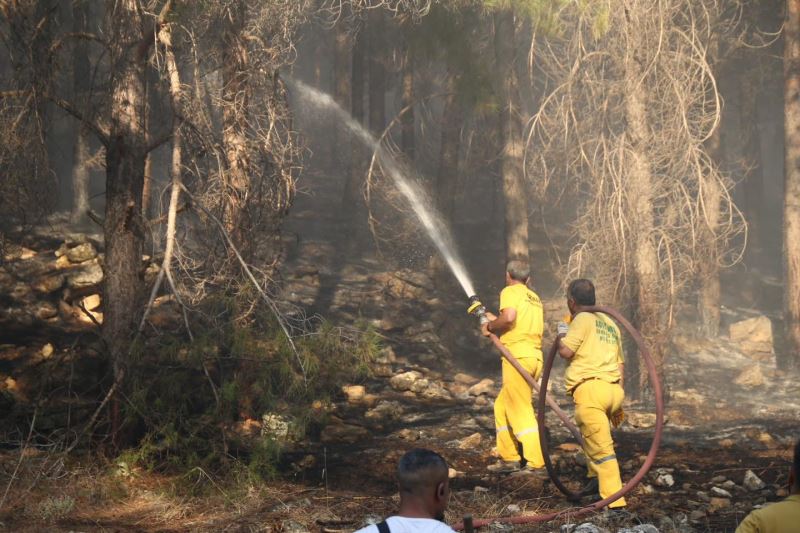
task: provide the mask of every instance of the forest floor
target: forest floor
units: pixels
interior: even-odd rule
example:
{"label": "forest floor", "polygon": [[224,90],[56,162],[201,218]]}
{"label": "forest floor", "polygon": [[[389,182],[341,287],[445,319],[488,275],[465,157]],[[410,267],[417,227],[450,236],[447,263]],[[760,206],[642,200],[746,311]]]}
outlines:
{"label": "forest floor", "polygon": [[[448,318],[450,303],[433,298],[429,282],[418,272],[384,272],[374,260],[334,267],[336,253],[318,242],[300,242],[287,263],[284,295],[296,304],[318,311],[321,304],[335,323],[367,318],[382,332],[388,352],[377,362],[374,375],[362,383],[367,396],[338,396],[332,416],[333,431],[322,442],[309,440],[286,447],[276,480],[258,483],[235,472],[221,473],[196,469],[173,476],[135,468],[113,459],[60,455],[43,447],[5,447],[0,454],[0,530],[21,531],[351,531],[397,510],[394,471],[399,456],[415,446],[440,450],[452,467],[452,497],[447,521],[457,523],[466,512],[476,517],[516,516],[570,508],[551,482],[532,475],[492,475],[485,468],[494,461],[492,403],[499,386],[499,360],[477,334],[469,317]],[[579,531],[620,531],[638,524],[652,524],[660,531],[731,531],[752,508],[784,497],[792,445],[798,435],[797,414],[800,409],[800,382],[776,368],[773,360],[756,362],[725,337],[701,340],[679,333],[668,349],[667,371],[670,395],[662,445],[651,473],[628,498],[628,513],[608,520],[602,515],[513,528],[518,531],[572,531],[566,524],[590,522],[598,529],[584,528]],[[650,405],[629,401],[624,405],[630,419],[614,434],[624,480],[636,473],[650,444],[654,419]],[[582,485],[582,456],[564,428],[548,413],[553,459],[572,488]],[[471,353],[442,358],[445,334],[451,338],[450,346],[472,346]],[[551,391],[568,412],[572,408],[564,395],[558,367]],[[546,302],[555,318],[563,304],[558,297]],[[451,307],[463,313],[458,297]],[[490,529],[510,529],[497,523]]]}

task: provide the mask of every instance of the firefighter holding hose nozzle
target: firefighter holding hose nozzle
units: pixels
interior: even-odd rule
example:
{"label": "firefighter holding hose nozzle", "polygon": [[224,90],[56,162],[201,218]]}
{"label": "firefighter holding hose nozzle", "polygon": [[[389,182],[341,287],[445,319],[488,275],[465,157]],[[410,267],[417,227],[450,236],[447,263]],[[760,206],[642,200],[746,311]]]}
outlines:
{"label": "firefighter holding hose nozzle", "polygon": [[[575,279],[568,285],[567,302],[571,317],[569,325],[563,322],[558,325],[559,341],[558,354],[568,362],[565,377],[567,394],[572,396],[575,406],[575,418],[584,440],[584,445],[590,481],[582,495],[590,495],[598,484],[601,498],[605,498],[617,492],[622,487],[620,471],[611,434],[611,425],[618,426],[622,420],[624,360],[620,331],[612,319],[605,314],[588,312],[583,309],[595,305],[595,288],[592,282],[586,279]],[[609,508],[618,508],[627,506],[624,497],[609,504]]]}
{"label": "firefighter holding hose nozzle", "polygon": [[[482,321],[482,331],[485,336],[496,334],[522,367],[537,380],[542,370],[543,360],[541,348],[543,329],[543,307],[539,296],[527,286],[530,276],[530,268],[526,262],[513,260],[509,262],[506,269],[506,286],[500,293],[499,317],[486,311],[486,321]],[[494,405],[497,446],[500,462],[489,467],[490,472],[508,472],[520,469],[528,470],[544,468],[544,460],[538,434],[538,426],[531,401],[532,387],[506,359],[502,360],[502,387]]]}

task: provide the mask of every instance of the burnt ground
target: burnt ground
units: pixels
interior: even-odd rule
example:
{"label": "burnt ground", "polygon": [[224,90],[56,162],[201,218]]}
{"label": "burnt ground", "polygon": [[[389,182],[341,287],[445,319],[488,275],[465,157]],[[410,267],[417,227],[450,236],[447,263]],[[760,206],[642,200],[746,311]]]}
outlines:
{"label": "burnt ground", "polygon": [[[485,466],[494,462],[492,400],[500,382],[498,356],[478,337],[473,321],[464,315],[460,294],[451,301],[440,301],[430,279],[417,269],[388,271],[377,258],[342,259],[330,242],[296,239],[284,273],[284,298],[305,309],[321,312],[337,325],[364,319],[375,326],[391,350],[376,363],[374,376],[363,383],[369,398],[349,400],[343,392],[329,413],[335,436],[311,435],[307,441],[286,444],[278,476],[271,482],[255,482],[243,472],[207,472],[197,469],[178,475],[159,474],[101,457],[63,457],[46,446],[19,451],[18,443],[8,443],[0,453],[0,530],[26,531],[351,531],[397,510],[393,473],[398,458],[408,449],[420,446],[439,450],[454,468],[449,522],[458,522],[465,512],[478,517],[514,516],[549,512],[571,507],[549,481],[531,475],[489,475]],[[663,442],[651,474],[628,497],[628,514],[609,520],[599,514],[583,519],[611,532],[640,523],[654,524],[661,531],[731,531],[752,508],[784,497],[792,444],[800,435],[800,383],[795,375],[777,369],[774,360],[755,361],[727,338],[698,339],[679,333],[667,351],[668,400]],[[653,419],[651,404],[627,401],[628,421],[614,434],[625,480],[634,475],[651,442]],[[547,414],[553,458],[565,480],[575,489],[583,482],[582,456],[556,418]],[[549,331],[564,309],[558,289],[543,290]],[[556,367],[551,390],[564,409],[571,410],[559,378],[564,368]],[[518,531],[558,531],[571,520],[564,518],[550,523],[513,528]],[[412,389],[392,380],[410,371],[419,372],[416,381],[429,384]],[[725,318],[729,322],[755,315],[755,311],[728,305]],[[479,391],[467,392],[468,385],[487,377],[495,381]],[[746,472],[752,471],[764,486],[745,488]],[[743,381],[743,371],[756,371]]]}

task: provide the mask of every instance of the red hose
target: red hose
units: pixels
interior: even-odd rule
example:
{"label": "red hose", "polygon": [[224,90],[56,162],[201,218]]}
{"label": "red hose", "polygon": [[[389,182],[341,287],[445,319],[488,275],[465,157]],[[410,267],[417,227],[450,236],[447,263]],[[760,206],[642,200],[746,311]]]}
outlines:
{"label": "red hose", "polygon": [[[523,524],[549,521],[561,517],[577,518],[597,511],[627,494],[643,479],[653,464],[659,447],[663,429],[664,407],[661,386],[652,357],[646,344],[640,333],[631,325],[629,321],[615,310],[606,306],[591,306],[582,309],[588,312],[601,312],[610,316],[622,325],[635,341],[639,352],[647,368],[649,380],[655,397],[656,407],[656,424],[652,444],[645,460],[639,470],[619,491],[608,497],[585,507],[571,508],[542,515],[536,515],[479,519],[473,521],[473,526],[477,528],[493,523]],[[558,346],[558,337],[553,344],[544,365],[538,401],[537,419],[540,426],[545,427],[545,401],[547,386]],[[577,496],[563,485],[552,467],[544,431],[540,431],[540,440],[547,470],[554,484],[566,495],[573,498]],[[463,523],[452,526],[456,530],[463,530]]]}

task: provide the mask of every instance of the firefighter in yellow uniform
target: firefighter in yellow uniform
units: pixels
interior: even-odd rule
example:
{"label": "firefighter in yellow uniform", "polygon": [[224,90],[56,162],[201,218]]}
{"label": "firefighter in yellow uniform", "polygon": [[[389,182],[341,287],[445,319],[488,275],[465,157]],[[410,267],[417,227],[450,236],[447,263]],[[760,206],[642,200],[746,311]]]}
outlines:
{"label": "firefighter in yellow uniform", "polygon": [[739,524],[736,533],[794,533],[800,530],[800,440],[795,444],[793,462],[789,472],[789,482],[790,494],[784,501],[773,503],[753,511]]}
{"label": "firefighter in yellow uniform", "polygon": [[[490,322],[482,327],[484,335],[497,334],[502,342],[519,362],[536,380],[542,371],[541,341],[543,330],[543,307],[539,296],[527,287],[530,274],[529,266],[523,261],[510,261],[506,270],[506,286],[500,294],[500,316],[487,313]],[[538,434],[538,427],[532,404],[532,388],[512,365],[502,359],[502,388],[494,403],[497,449],[501,462],[498,466],[513,470],[515,463],[528,469],[537,469],[545,466]]]}
{"label": "firefighter in yellow uniform", "polygon": [[[595,305],[595,288],[591,281],[584,279],[571,281],[568,290],[568,305],[572,318],[569,326],[559,323],[559,334],[565,334],[560,340],[559,355],[569,362],[565,377],[567,393],[572,396],[575,404],[575,418],[584,440],[588,469],[588,476],[597,478],[601,498],[606,498],[622,488],[620,472],[611,434],[611,421],[621,416],[624,397],[623,381],[624,361],[620,332],[613,320],[604,314],[584,312],[583,308]],[[627,506],[623,497],[610,504],[610,509]]]}

